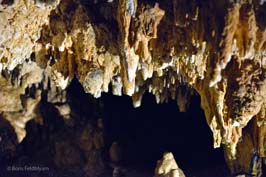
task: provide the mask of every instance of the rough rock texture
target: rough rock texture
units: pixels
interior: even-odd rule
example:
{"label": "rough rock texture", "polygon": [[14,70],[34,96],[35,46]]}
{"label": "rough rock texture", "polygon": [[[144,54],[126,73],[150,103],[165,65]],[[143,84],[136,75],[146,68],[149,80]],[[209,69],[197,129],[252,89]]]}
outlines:
{"label": "rough rock texture", "polygon": [[23,63],[27,57],[28,59],[34,50],[35,51],[37,46],[36,45],[37,40],[40,38],[40,33],[43,25],[48,24],[50,12],[58,5],[59,1],[50,1],[47,4],[42,1],[37,0],[35,1],[4,0],[0,2],[0,16],[1,22],[0,31],[1,35],[0,40],[0,57],[1,61],[0,70],[7,68],[8,70],[12,70],[19,64]]}
{"label": "rough rock texture", "polygon": [[[22,93],[22,98],[14,101],[21,101],[19,105],[23,107],[25,102],[25,110],[19,107],[23,111],[18,111],[10,106],[10,112],[3,112],[0,118],[0,148],[1,152],[0,165],[0,171],[3,176],[15,176],[14,171],[6,170],[7,166],[19,167],[30,166],[36,166],[48,168],[50,170],[40,171],[26,171],[33,176],[74,176],[95,177],[105,172],[106,164],[103,160],[103,152],[105,144],[104,137],[104,129],[101,118],[99,120],[101,109],[98,102],[90,96],[85,94],[82,90],[76,89],[71,86],[66,91],[56,87],[52,81],[45,87],[40,86],[38,90],[36,87],[27,88],[26,93]],[[18,171],[17,177],[23,175],[23,171]],[[23,138],[23,141],[18,144],[19,138]],[[27,113],[30,109],[32,114]],[[77,94],[74,91],[82,92]],[[85,105],[80,104],[82,101]]]}
{"label": "rough rock texture", "polygon": [[[180,110],[185,111],[191,94],[196,90],[201,98],[201,105],[205,112],[207,122],[213,132],[214,147],[220,147],[223,143],[226,155],[230,161],[238,156],[238,144],[243,134],[242,130],[251,120],[255,121],[254,128],[245,133],[254,135],[249,137],[254,143],[247,148],[247,153],[251,153],[253,149],[258,152],[260,157],[265,157],[266,149],[265,127],[266,55],[266,1],[252,0],[246,0],[234,1],[230,0],[210,1],[191,0],[188,4],[186,0],[160,1],[156,2],[145,0],[122,0],[112,1],[96,0],[32,1],[0,1],[0,70],[2,74],[0,81],[0,110],[2,117],[10,122],[17,134],[19,142],[25,137],[25,123],[33,118],[38,120],[38,104],[42,90],[48,89],[47,83],[51,80],[64,90],[75,76],[83,86],[84,90],[96,97],[100,97],[102,92],[107,92],[111,84],[113,94],[119,95],[123,93],[132,96],[132,100],[135,107],[140,106],[143,93],[147,91],[155,95],[157,103],[165,102],[169,99],[176,99]],[[62,114],[68,113],[68,108],[59,108]],[[35,90],[33,95],[27,96],[27,90]],[[246,166],[243,171],[249,172]]]}
{"label": "rough rock texture", "polygon": [[185,177],[184,173],[183,172],[178,166],[176,162],[172,153],[170,152],[168,152],[163,154],[163,158],[162,159],[157,161],[157,165],[155,171],[155,176],[153,177]]}

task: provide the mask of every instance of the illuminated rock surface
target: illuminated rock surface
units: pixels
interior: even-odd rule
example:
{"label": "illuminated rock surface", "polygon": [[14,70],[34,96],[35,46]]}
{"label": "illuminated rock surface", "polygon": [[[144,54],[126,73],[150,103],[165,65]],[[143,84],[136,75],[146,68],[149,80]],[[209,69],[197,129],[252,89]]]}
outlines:
{"label": "illuminated rock surface", "polygon": [[164,153],[162,159],[157,161],[157,166],[155,170],[155,177],[174,177],[185,177],[184,173],[183,172],[178,166],[176,162],[172,153],[168,152],[169,153]]}

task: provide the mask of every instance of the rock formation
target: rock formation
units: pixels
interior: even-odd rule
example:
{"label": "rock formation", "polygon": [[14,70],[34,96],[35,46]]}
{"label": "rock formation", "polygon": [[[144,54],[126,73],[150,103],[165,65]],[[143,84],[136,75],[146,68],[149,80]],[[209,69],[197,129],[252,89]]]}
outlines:
{"label": "rock formation", "polygon": [[172,153],[170,152],[168,152],[163,154],[163,158],[162,159],[157,161],[157,165],[155,171],[155,177],[185,177],[184,173],[183,172],[178,166],[176,162]]}
{"label": "rock formation", "polygon": [[[125,94],[131,96],[135,107],[141,106],[142,95],[147,91],[155,95],[157,103],[167,102],[168,99],[175,99],[180,110],[185,112],[191,94],[197,92],[201,98],[201,105],[204,110],[207,122],[213,133],[214,145],[215,149],[223,145],[230,169],[234,169],[231,162],[236,162],[245,172],[249,172],[249,167],[241,166],[240,158],[234,159],[246,153],[250,155],[257,151],[260,157],[266,157],[266,120],[265,116],[266,66],[266,4],[264,0],[232,0],[208,1],[192,0],[188,2],[184,0],[163,1],[135,0],[117,0],[113,1],[97,0],[58,0],[54,1],[32,0],[28,1],[16,0],[0,0],[0,7],[0,104],[0,115],[11,124],[18,137],[20,143],[26,135],[25,129],[27,121],[34,120],[42,125],[39,102],[46,95],[49,102],[54,103],[64,103],[63,107],[58,106],[59,113],[67,119],[71,109],[65,104],[64,97],[57,95],[58,90],[67,88],[73,78],[77,77],[86,92],[91,94],[95,97],[100,97],[102,92],[108,92],[110,84],[114,95],[120,95]],[[248,147],[242,150],[241,140],[249,142]],[[253,127],[246,128],[252,122]],[[70,125],[72,120],[67,120]]]}

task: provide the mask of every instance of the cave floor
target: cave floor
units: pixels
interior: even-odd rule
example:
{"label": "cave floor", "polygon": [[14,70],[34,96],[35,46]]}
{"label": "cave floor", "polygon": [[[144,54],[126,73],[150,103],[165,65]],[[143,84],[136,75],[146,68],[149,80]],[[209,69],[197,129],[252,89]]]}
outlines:
{"label": "cave floor", "polygon": [[[186,168],[183,170],[186,176],[187,177],[233,177],[229,175],[228,169],[224,166],[216,166],[214,167],[209,167],[198,169],[192,169]],[[120,176],[116,176],[119,177],[153,177],[154,175],[154,168],[152,167],[142,167],[137,166],[133,167],[126,167],[122,168],[123,174]],[[105,174],[99,177],[114,177],[110,174],[113,173],[110,171]]]}
{"label": "cave floor", "polygon": [[[223,166],[216,166],[214,167],[208,167],[199,169],[183,168],[184,174],[185,172],[186,177],[231,177],[228,172],[227,168]],[[45,173],[25,173],[13,172],[11,173],[6,171],[0,173],[5,176],[2,177],[43,177],[43,175],[51,177],[84,177],[82,173],[81,174],[81,169],[72,170],[71,172],[63,171],[59,170],[59,171],[52,169],[50,170],[52,171]],[[105,173],[97,177],[153,177],[154,175],[154,167],[133,166],[127,167],[121,167],[122,175],[116,176],[112,176],[112,169],[107,170]]]}

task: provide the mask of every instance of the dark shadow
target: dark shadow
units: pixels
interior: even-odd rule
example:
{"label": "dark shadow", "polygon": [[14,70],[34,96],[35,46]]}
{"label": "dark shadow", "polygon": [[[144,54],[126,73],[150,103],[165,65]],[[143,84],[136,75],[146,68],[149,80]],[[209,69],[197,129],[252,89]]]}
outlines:
{"label": "dark shadow", "polygon": [[0,170],[2,170],[1,168],[8,164],[13,157],[15,156],[16,148],[16,147],[18,143],[17,137],[14,129],[9,122],[0,115]]}
{"label": "dark shadow", "polygon": [[1,0],[1,5],[5,6],[9,6],[13,4],[14,4],[14,0],[3,0],[2,2]]}
{"label": "dark shadow", "polygon": [[113,141],[117,141],[121,146],[123,157],[123,163],[130,166],[139,165],[154,169],[157,160],[161,159],[163,152],[170,151],[174,153],[178,165],[188,174],[198,174],[198,171],[220,167],[224,170],[218,173],[222,175],[228,173],[225,163],[222,149],[214,149],[213,146],[212,133],[206,122],[203,111],[200,107],[200,99],[198,95],[192,97],[190,107],[186,113],[180,113],[175,101],[170,101],[164,104],[156,104],[154,96],[150,94],[145,94],[143,99],[142,106],[138,109],[133,108],[131,99],[127,96],[118,97],[108,94],[103,94],[104,107],[104,121],[106,128],[106,134],[109,147]]}

